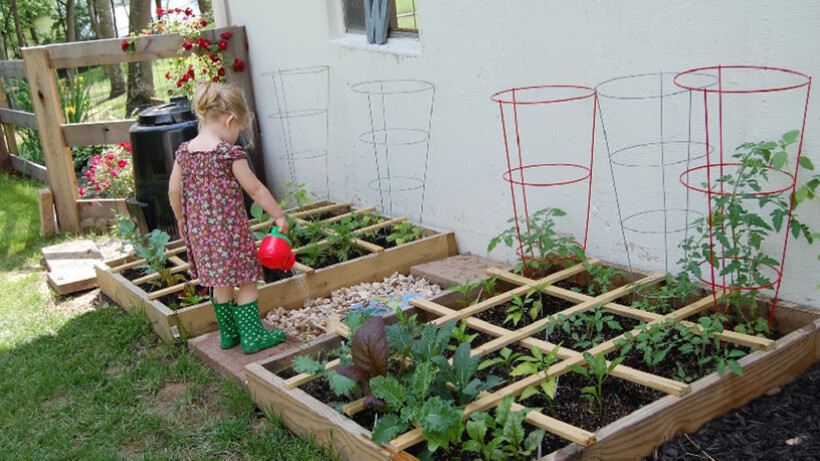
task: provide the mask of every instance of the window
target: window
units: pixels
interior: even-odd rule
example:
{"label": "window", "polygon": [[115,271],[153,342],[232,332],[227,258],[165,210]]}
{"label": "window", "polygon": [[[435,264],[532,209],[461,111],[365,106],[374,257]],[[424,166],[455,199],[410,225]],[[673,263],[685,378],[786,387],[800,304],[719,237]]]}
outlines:
{"label": "window", "polygon": [[[418,13],[416,7],[416,0],[389,0],[391,3],[391,7],[390,35],[418,34]],[[361,33],[365,32],[364,4],[364,0],[342,0],[344,9],[344,19],[347,32]]]}

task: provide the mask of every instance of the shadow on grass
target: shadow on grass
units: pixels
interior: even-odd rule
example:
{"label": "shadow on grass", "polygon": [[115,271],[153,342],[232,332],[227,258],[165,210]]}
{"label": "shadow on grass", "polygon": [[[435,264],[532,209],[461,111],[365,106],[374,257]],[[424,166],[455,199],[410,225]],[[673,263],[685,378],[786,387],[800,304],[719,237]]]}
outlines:
{"label": "shadow on grass", "polygon": [[229,459],[324,460],[329,459],[311,443],[293,436],[279,424],[261,417],[248,394],[231,382],[220,378],[196,359],[183,343],[161,343],[157,341],[148,321],[144,317],[126,313],[115,307],[106,307],[66,320],[56,331],[43,333],[0,355],[0,459]]}

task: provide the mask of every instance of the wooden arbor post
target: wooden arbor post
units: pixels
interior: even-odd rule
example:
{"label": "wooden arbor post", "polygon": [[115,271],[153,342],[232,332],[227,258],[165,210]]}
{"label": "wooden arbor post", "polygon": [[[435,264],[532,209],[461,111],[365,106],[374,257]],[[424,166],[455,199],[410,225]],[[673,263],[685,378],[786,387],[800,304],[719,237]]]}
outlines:
{"label": "wooden arbor post", "polygon": [[49,181],[53,194],[59,225],[62,231],[80,232],[80,222],[77,204],[77,183],[71,153],[65,142],[62,127],[64,122],[54,68],[51,64],[48,47],[30,47],[22,50],[32,101]]}

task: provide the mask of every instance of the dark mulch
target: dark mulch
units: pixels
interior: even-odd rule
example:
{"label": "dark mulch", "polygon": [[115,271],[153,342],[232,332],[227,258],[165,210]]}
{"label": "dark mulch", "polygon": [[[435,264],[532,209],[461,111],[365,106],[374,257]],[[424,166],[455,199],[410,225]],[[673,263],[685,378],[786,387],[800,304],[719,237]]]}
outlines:
{"label": "dark mulch", "polygon": [[820,460],[820,363],[817,363],[774,396],[764,396],[705,425],[694,434],[676,438],[658,447],[655,453],[644,460],[682,460],[701,459],[732,460]]}

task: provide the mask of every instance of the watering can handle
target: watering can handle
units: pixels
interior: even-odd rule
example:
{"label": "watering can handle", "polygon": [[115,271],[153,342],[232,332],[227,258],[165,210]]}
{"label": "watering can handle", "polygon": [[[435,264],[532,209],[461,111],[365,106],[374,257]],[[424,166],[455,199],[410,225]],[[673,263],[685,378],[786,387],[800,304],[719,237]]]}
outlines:
{"label": "watering can handle", "polygon": [[290,239],[286,236],[280,233],[277,226],[273,226],[269,234],[269,236],[278,237],[283,239],[288,242],[288,244],[292,246],[292,243]]}

